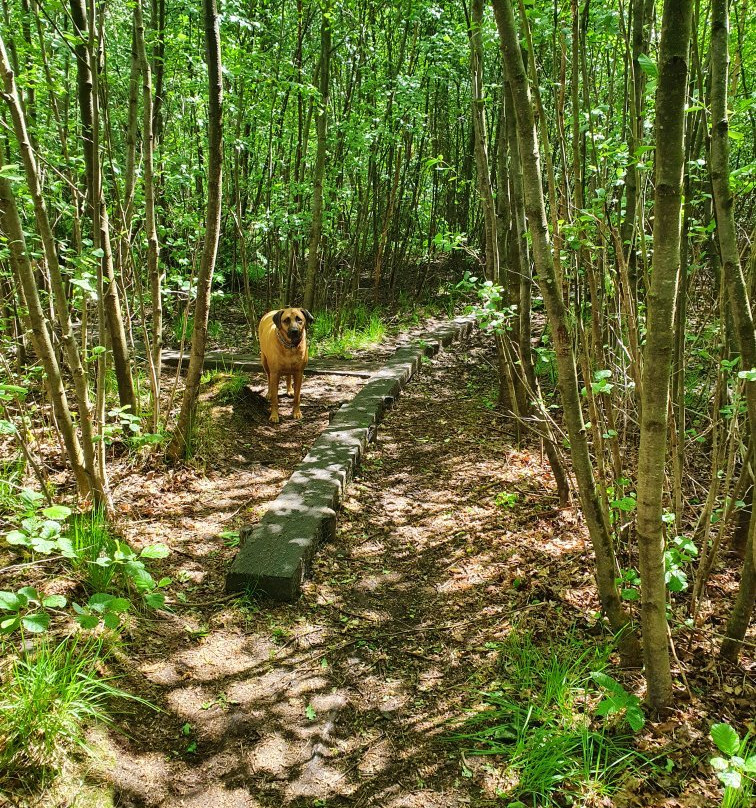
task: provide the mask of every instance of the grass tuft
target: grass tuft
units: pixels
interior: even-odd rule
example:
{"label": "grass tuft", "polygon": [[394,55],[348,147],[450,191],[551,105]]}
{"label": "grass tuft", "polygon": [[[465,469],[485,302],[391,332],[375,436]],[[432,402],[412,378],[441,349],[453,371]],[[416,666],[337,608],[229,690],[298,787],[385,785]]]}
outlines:
{"label": "grass tuft", "polygon": [[634,750],[632,735],[611,732],[605,724],[595,724],[589,711],[596,701],[590,675],[607,667],[610,648],[584,647],[573,634],[543,650],[535,645],[530,635],[513,632],[505,642],[498,645],[498,690],[482,694],[483,709],[463,720],[460,730],[447,737],[467,754],[500,757],[504,763],[501,775],[502,789],[497,796],[542,808],[564,804],[587,805],[599,795],[608,796],[619,786],[624,775],[637,771],[647,760]]}
{"label": "grass tuft", "polygon": [[0,677],[0,772],[13,780],[45,779],[54,774],[67,754],[75,747],[86,748],[84,737],[85,728],[92,723],[109,722],[108,703],[113,698],[136,698],[98,677],[97,670],[102,661],[102,642],[90,640],[85,642],[67,639],[56,645],[46,638],[6,664]]}

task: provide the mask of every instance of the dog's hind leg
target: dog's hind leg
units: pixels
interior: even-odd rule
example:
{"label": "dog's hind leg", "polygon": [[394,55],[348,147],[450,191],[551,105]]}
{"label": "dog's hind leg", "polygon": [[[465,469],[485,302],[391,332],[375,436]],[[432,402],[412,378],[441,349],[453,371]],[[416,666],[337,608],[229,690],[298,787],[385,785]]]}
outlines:
{"label": "dog's hind leg", "polygon": [[300,397],[303,374],[301,370],[294,373],[294,392],[293,415],[294,419],[302,419],[302,414],[300,408]]}
{"label": "dog's hind leg", "polygon": [[284,378],[286,379],[287,391],[287,396],[292,396],[293,394],[292,381],[292,376],[293,375],[289,374]]}

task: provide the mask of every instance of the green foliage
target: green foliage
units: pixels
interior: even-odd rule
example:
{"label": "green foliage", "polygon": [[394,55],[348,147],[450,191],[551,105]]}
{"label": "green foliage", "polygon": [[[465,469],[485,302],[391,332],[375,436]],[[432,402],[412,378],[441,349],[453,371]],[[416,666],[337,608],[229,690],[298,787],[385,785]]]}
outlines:
{"label": "green foliage", "polygon": [[699,553],[692,539],[682,535],[672,537],[664,553],[665,571],[665,582],[671,592],[681,592],[688,588],[687,575],[683,566],[692,562]]}
{"label": "green foliage", "polygon": [[76,621],[82,628],[90,630],[98,628],[102,623],[107,629],[116,630],[120,627],[120,616],[128,611],[131,607],[131,603],[128,599],[118,597],[105,593],[96,593],[90,597],[88,602],[84,607],[75,602],[71,603],[76,614]]}
{"label": "green foliage", "polygon": [[355,352],[368,349],[380,343],[385,335],[386,329],[378,311],[371,310],[361,304],[343,310],[338,316],[330,311],[319,312],[309,330],[310,355],[314,356],[347,358]]}
{"label": "green foliage", "polygon": [[447,737],[469,754],[491,756],[502,760],[501,779],[514,783],[510,789],[498,795],[512,805],[517,800],[544,808],[564,804],[563,799],[574,805],[581,794],[589,790],[609,796],[626,772],[636,770],[647,761],[631,748],[631,737],[610,732],[606,725],[595,729],[589,709],[596,702],[590,685],[606,664],[610,649],[585,648],[570,634],[561,642],[552,643],[546,652],[535,646],[530,636],[513,633],[504,643],[492,646],[500,651],[501,677],[497,691],[483,693],[483,708],[462,722],[462,730]]}
{"label": "green foliage", "polygon": [[725,757],[719,756],[712,758],[710,762],[718,777],[725,787],[722,804],[723,808],[747,808],[751,805],[756,785],[756,749],[747,735],[742,741],[736,730],[727,723],[718,723],[711,726],[710,735],[715,744]]}
{"label": "green foliage", "polygon": [[35,588],[26,586],[16,592],[0,591],[0,626],[0,634],[9,634],[18,629],[34,634],[46,631],[50,623],[50,615],[48,610],[55,610],[65,608],[67,601],[62,595],[55,595],[43,596]]}
{"label": "green foliage", "polygon": [[243,394],[247,381],[247,377],[241,374],[235,373],[230,373],[227,379],[221,384],[216,397],[220,404],[233,404],[239,401]]}
{"label": "green foliage", "polygon": [[0,772],[20,778],[38,777],[55,769],[74,746],[85,748],[84,729],[91,722],[109,722],[108,705],[113,699],[134,698],[97,674],[103,660],[101,641],[64,640],[56,645],[46,639],[42,639],[20,655],[9,660],[2,671],[0,682]]}
{"label": "green foliage", "polygon": [[65,506],[58,505],[42,508],[41,496],[32,495],[28,492],[18,501],[25,509],[26,514],[21,520],[19,528],[10,531],[5,534],[5,538],[8,544],[17,547],[24,548],[32,554],[48,555],[54,552],[58,552],[66,556],[70,556],[70,542],[62,535],[63,529],[62,522],[71,514],[71,510]]}
{"label": "green foliage", "polygon": [[640,699],[633,694],[628,693],[622,685],[603,671],[596,671],[591,674],[592,680],[606,691],[606,695],[596,708],[596,714],[605,717],[616,715],[622,718],[635,733],[645,725],[645,717],[640,705]]}
{"label": "green foliage", "polygon": [[518,494],[514,492],[499,492],[495,497],[495,504],[500,507],[505,508],[512,509],[516,506],[518,499]]}

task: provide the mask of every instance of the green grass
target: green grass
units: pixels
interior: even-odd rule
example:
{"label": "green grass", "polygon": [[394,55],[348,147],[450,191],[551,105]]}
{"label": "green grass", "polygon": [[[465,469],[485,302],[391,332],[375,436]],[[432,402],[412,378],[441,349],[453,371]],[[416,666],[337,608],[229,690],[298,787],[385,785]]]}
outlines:
{"label": "green grass", "polygon": [[67,639],[55,645],[46,637],[23,653],[7,662],[0,677],[0,772],[14,779],[45,779],[56,771],[65,756],[75,747],[85,747],[84,733],[87,726],[93,723],[109,721],[108,704],[113,698],[136,698],[115,687],[110,681],[99,678],[98,669],[102,662],[102,642],[90,640],[86,642]]}
{"label": "green grass", "polygon": [[544,649],[535,645],[529,634],[512,633],[499,647],[497,690],[482,694],[482,708],[464,720],[458,731],[447,738],[469,755],[483,755],[501,759],[501,797],[539,808],[568,804],[576,806],[588,804],[598,797],[610,795],[625,774],[636,771],[647,761],[634,750],[632,736],[618,733],[593,720],[590,710],[596,700],[589,674],[607,667],[610,648],[585,647],[571,634]]}
{"label": "green grass", "polygon": [[243,394],[247,381],[246,375],[234,373],[229,373],[227,378],[223,381],[218,390],[216,398],[219,403],[226,404],[233,404],[239,401]]}
{"label": "green grass", "polygon": [[377,311],[371,311],[362,303],[342,312],[340,319],[334,312],[326,311],[319,313],[310,329],[310,352],[312,356],[331,357],[349,357],[352,353],[369,348],[381,342],[386,334],[386,328]]}
{"label": "green grass", "polygon": [[87,513],[73,515],[67,524],[67,536],[71,541],[74,553],[71,563],[74,570],[80,573],[87,589],[93,593],[110,591],[116,568],[112,566],[100,566],[96,562],[101,555],[106,555],[111,557],[116,548],[116,543],[109,530],[103,511],[94,509]]}

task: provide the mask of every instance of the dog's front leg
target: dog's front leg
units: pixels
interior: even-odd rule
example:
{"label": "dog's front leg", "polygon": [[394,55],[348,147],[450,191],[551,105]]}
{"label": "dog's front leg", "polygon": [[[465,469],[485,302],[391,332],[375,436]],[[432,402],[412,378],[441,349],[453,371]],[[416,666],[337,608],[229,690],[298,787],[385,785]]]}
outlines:
{"label": "dog's front leg", "polygon": [[268,380],[269,384],[268,391],[268,395],[271,407],[271,411],[269,420],[274,423],[279,423],[278,406],[279,373],[271,367],[269,373]]}
{"label": "dog's front leg", "polygon": [[300,397],[303,374],[301,370],[293,374],[294,397],[293,408],[293,417],[296,419],[302,419],[302,414],[300,408]]}

